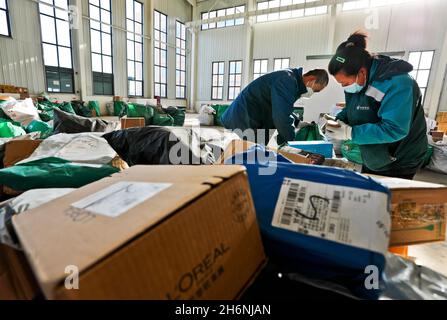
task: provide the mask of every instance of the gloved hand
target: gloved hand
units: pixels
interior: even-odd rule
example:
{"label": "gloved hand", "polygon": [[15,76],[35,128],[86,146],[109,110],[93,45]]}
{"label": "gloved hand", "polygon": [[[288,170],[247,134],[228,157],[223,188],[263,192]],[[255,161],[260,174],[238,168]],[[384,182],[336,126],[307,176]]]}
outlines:
{"label": "gloved hand", "polygon": [[331,121],[328,121],[326,128],[326,137],[330,140],[351,140],[352,138],[352,129],[353,128],[341,121],[337,121],[336,123]]}
{"label": "gloved hand", "polygon": [[324,114],[323,117],[327,120],[331,120],[336,121],[336,117],[332,116],[328,114]]}

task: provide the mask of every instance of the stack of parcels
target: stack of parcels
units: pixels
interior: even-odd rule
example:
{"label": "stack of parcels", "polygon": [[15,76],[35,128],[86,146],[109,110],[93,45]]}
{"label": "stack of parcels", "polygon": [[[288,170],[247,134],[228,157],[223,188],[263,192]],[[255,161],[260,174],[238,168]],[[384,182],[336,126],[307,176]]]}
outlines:
{"label": "stack of parcels", "polygon": [[[377,299],[385,287],[382,276],[385,268],[385,256],[390,245],[403,245],[444,240],[446,224],[447,187],[438,185],[415,183],[404,180],[383,178],[373,179],[351,171],[327,167],[296,164],[278,155],[271,157],[270,152],[259,146],[253,146],[242,154],[236,154],[224,161],[229,164],[238,163],[246,166],[248,174],[253,198],[267,256],[279,266],[283,273],[298,273],[310,278],[331,282],[343,287],[355,297]],[[372,265],[379,273],[380,286],[371,288],[365,286]]]}
{"label": "stack of parcels", "polygon": [[5,143],[5,153],[3,161],[5,168],[0,170],[0,185],[4,186],[5,194],[16,195],[29,190],[43,188],[77,188],[108,176],[121,170],[127,168],[127,164],[120,160],[115,151],[111,148],[106,140],[101,137],[101,133],[82,133],[78,134],[59,134],[52,136],[45,140],[13,140]]}
{"label": "stack of parcels", "polygon": [[31,268],[34,279],[47,299],[233,299],[239,297],[251,283],[265,262],[265,258],[246,173],[242,166],[135,166],[130,169],[75,190],[57,199],[20,214],[13,215],[7,225],[23,251]]}

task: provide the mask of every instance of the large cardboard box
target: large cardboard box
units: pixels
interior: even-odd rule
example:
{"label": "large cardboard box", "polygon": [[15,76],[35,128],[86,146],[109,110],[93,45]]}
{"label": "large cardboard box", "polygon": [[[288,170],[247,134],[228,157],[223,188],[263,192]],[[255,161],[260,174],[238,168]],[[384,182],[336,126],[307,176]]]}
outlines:
{"label": "large cardboard box", "polygon": [[392,195],[391,199],[392,223],[390,238],[390,247],[417,244],[440,241],[445,241],[446,237],[447,201],[447,186],[429,183],[400,179],[376,176],[370,175],[375,179],[390,189]]}
{"label": "large cardboard box", "polygon": [[[137,166],[79,189],[57,200],[13,218],[14,227],[35,275],[46,297],[50,299],[233,299],[238,297],[253,280],[265,261],[265,257],[245,169],[241,166]],[[79,275],[79,289],[74,289],[77,283],[74,278]]]}
{"label": "large cardboard box", "polygon": [[[222,155],[217,161],[217,164],[224,164],[226,160],[230,159],[235,155],[247,151],[251,147],[255,145],[255,143],[249,141],[239,140],[233,140],[228,146]],[[280,154],[291,161],[295,163],[304,164],[311,164],[312,159],[297,154],[286,152],[280,150],[269,148],[271,150]]]}
{"label": "large cardboard box", "polygon": [[145,125],[145,118],[141,117],[133,118],[129,118],[126,116],[125,116],[121,118],[121,129],[137,128],[144,127]]}
{"label": "large cardboard box", "polygon": [[0,244],[0,300],[30,300],[36,298],[40,292],[38,285],[23,253],[19,251],[2,244]]}
{"label": "large cardboard box", "polygon": [[42,140],[13,140],[6,143],[5,148],[5,153],[3,161],[5,167],[9,167],[13,166],[17,163],[29,157],[37,148],[41,144]]}

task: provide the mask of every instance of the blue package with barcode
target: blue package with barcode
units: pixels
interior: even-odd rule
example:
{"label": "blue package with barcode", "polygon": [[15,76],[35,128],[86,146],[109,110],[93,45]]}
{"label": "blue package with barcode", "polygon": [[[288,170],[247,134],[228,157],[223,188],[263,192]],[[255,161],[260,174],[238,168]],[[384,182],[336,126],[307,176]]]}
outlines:
{"label": "blue package with barcode", "polygon": [[279,266],[283,273],[296,273],[314,280],[332,283],[343,287],[351,294],[359,298],[377,299],[384,288],[383,273],[385,266],[385,255],[388,250],[389,236],[391,226],[390,209],[390,193],[387,188],[370,178],[351,171],[337,168],[295,164],[257,144],[245,152],[225,161],[226,164],[243,164],[247,169],[252,194],[266,252],[271,261]]}

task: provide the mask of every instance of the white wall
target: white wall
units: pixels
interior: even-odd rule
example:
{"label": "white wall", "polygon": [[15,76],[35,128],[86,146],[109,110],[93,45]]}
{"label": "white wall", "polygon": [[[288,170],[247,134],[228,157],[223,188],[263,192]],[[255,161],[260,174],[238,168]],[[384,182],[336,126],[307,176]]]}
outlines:
{"label": "white wall", "polygon": [[[359,29],[365,29],[365,22],[371,22],[371,16],[378,18],[377,28],[369,29],[370,39],[369,49],[373,52],[405,51],[407,59],[409,51],[422,50],[436,50],[434,61],[425,103],[425,109],[437,108],[441,89],[437,89],[435,85],[442,80],[445,70],[445,62],[440,59],[447,30],[447,0],[426,0],[391,6],[381,7],[374,10],[359,10],[343,12],[338,9],[336,14],[331,14],[255,24],[253,28],[254,35],[253,54],[254,59],[269,59],[269,71],[273,71],[273,58],[290,57],[292,67],[303,67],[307,70],[313,68],[327,68],[327,60],[316,60],[306,61],[306,55],[322,55],[333,54],[340,43],[346,40],[351,33]],[[244,58],[244,52],[238,51],[245,48],[244,36],[242,28],[225,28],[218,30],[207,30],[199,33],[199,58],[198,103],[207,102],[210,98],[211,86],[211,61],[222,60],[227,62],[234,58],[234,51]],[[309,101],[303,102],[299,101],[297,105],[305,104],[306,108],[305,119],[310,120],[315,120],[319,113],[329,111],[332,105],[343,99],[343,90],[333,82],[327,93],[322,93]],[[204,1],[203,6],[214,1]],[[223,7],[230,7],[228,0]],[[244,61],[245,66],[249,63],[253,61]],[[226,71],[226,80],[229,75]]]}
{"label": "white wall", "polygon": [[[12,38],[0,37],[0,84],[9,84],[22,87],[28,87],[31,94],[38,94],[45,91],[46,87],[45,83],[40,30],[40,22],[37,3],[30,0],[9,0],[11,27],[12,25]],[[138,0],[144,4],[144,33],[148,38],[144,39],[144,79],[145,83],[144,92],[146,98],[153,98],[152,71],[152,24],[153,14],[150,8],[154,8],[168,15],[168,84],[168,98],[162,102],[167,105],[186,105],[186,100],[176,100],[175,95],[175,21],[187,22],[192,20],[192,7],[187,0]],[[71,95],[57,94],[53,96],[61,100],[68,100],[81,97],[85,100],[99,100],[104,108],[104,104],[112,100],[110,96],[93,96],[92,79],[89,19],[88,0],[70,0],[70,4],[78,6],[81,10],[80,29],[72,30],[73,52],[75,79],[75,89],[78,94]],[[114,82],[115,95],[126,97],[128,93],[127,84],[127,71],[126,32],[113,27],[113,54]],[[112,0],[112,24],[117,27],[125,28],[126,24],[125,0]],[[188,34],[187,43],[187,68],[189,73],[190,36]]]}
{"label": "white wall", "polygon": [[0,37],[0,84],[9,84],[21,87],[27,87],[33,93],[41,92],[45,90],[44,74],[42,58],[42,48],[40,42],[40,28],[38,20],[38,9],[37,4],[26,0],[14,0],[9,2],[11,21],[12,38]]}
{"label": "white wall", "polygon": [[[243,71],[247,66],[245,59],[248,27],[247,25],[200,31],[198,36],[197,91],[197,97],[196,110],[202,103],[212,103],[216,104],[225,103],[229,103],[228,98],[228,79],[229,61],[234,60],[243,60]],[[225,72],[223,94],[223,100],[213,101],[211,99],[212,62],[225,61]],[[198,16],[194,19],[200,19],[200,13],[212,10],[216,10],[233,6],[243,5],[247,2],[239,0],[237,1],[206,1],[198,3]]]}

